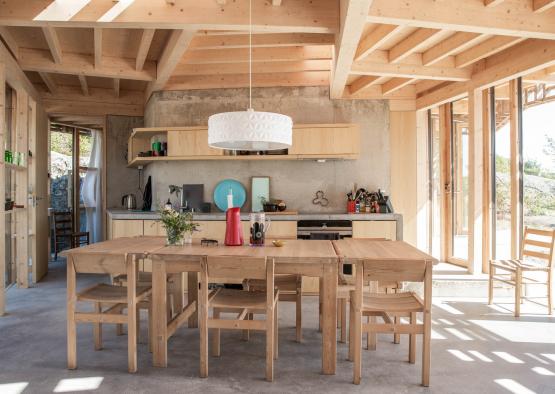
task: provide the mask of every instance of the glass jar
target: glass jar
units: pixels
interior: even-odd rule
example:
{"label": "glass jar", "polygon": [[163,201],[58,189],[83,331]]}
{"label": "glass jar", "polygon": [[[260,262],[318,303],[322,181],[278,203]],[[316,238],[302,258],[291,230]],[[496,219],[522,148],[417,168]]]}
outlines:
{"label": "glass jar", "polygon": [[266,218],[265,213],[262,212],[250,213],[250,246],[263,246],[265,243],[265,234],[270,226],[270,220]]}

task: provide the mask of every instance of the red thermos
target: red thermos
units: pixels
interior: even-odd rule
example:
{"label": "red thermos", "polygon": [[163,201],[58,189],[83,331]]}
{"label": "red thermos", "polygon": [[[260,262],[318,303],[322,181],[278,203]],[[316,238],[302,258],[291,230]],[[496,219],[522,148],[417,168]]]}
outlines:
{"label": "red thermos", "polygon": [[240,207],[235,207],[233,208],[229,208],[226,212],[226,226],[225,245],[230,246],[239,246],[243,245],[243,236],[241,220],[240,215]]}

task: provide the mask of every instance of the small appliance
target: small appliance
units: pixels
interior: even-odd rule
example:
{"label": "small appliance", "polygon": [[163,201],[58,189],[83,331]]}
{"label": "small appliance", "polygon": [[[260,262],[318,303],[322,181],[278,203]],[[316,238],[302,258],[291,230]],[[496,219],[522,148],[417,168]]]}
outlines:
{"label": "small appliance", "polygon": [[239,246],[243,245],[243,234],[239,207],[231,207],[226,212],[226,224],[225,245],[230,246]]}
{"label": "small appliance", "polygon": [[126,208],[128,210],[135,210],[137,205],[136,204],[136,198],[134,194],[129,194],[122,196],[122,206]]}

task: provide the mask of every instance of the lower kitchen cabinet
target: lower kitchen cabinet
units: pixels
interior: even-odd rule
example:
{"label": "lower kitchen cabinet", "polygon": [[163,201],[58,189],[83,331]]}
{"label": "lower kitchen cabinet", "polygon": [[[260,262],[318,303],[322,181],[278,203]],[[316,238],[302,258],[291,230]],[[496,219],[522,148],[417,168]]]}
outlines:
{"label": "lower kitchen cabinet", "polygon": [[110,239],[114,239],[124,237],[140,236],[143,235],[143,220],[111,220],[111,226]]}
{"label": "lower kitchen cabinet", "polygon": [[396,240],[396,221],[352,221],[353,231],[353,238],[383,238],[391,240]]}

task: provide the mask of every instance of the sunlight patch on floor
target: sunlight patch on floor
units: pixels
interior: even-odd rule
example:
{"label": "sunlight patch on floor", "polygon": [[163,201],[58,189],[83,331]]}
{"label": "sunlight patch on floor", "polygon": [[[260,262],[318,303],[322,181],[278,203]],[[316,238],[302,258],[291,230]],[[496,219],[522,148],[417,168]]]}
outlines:
{"label": "sunlight patch on floor", "polygon": [[60,380],[54,390],[55,393],[59,393],[81,391],[95,390],[99,388],[104,378],[102,377],[89,377],[85,378],[80,378],[64,379]]}
{"label": "sunlight patch on floor", "polygon": [[513,364],[524,364],[524,361],[514,356],[507,352],[501,351],[493,351],[492,353],[494,354],[505,361],[510,363]]}
{"label": "sunlight patch on floor", "polygon": [[505,321],[497,320],[470,320],[471,323],[475,324],[484,329],[511,342],[520,343],[536,343],[555,344],[555,325],[550,322],[528,322],[520,320]]}
{"label": "sunlight patch on floor", "polygon": [[5,394],[21,394],[29,384],[28,382],[18,382],[14,383],[0,384],[0,393]]}
{"label": "sunlight patch on floor", "polygon": [[469,350],[468,352],[475,357],[480,360],[484,362],[492,362],[494,361],[480,352],[475,350]]}
{"label": "sunlight patch on floor", "polygon": [[540,375],[547,376],[555,376],[555,373],[543,367],[533,367],[532,370],[533,371]]}
{"label": "sunlight patch on floor", "polygon": [[448,349],[449,354],[450,353],[459,359],[459,360],[467,362],[471,362],[474,361],[474,360],[463,352],[459,350],[453,349]]}
{"label": "sunlight patch on floor", "polygon": [[517,382],[512,379],[496,379],[495,382],[504,388],[511,392],[515,394],[535,394],[535,392],[531,390]]}

